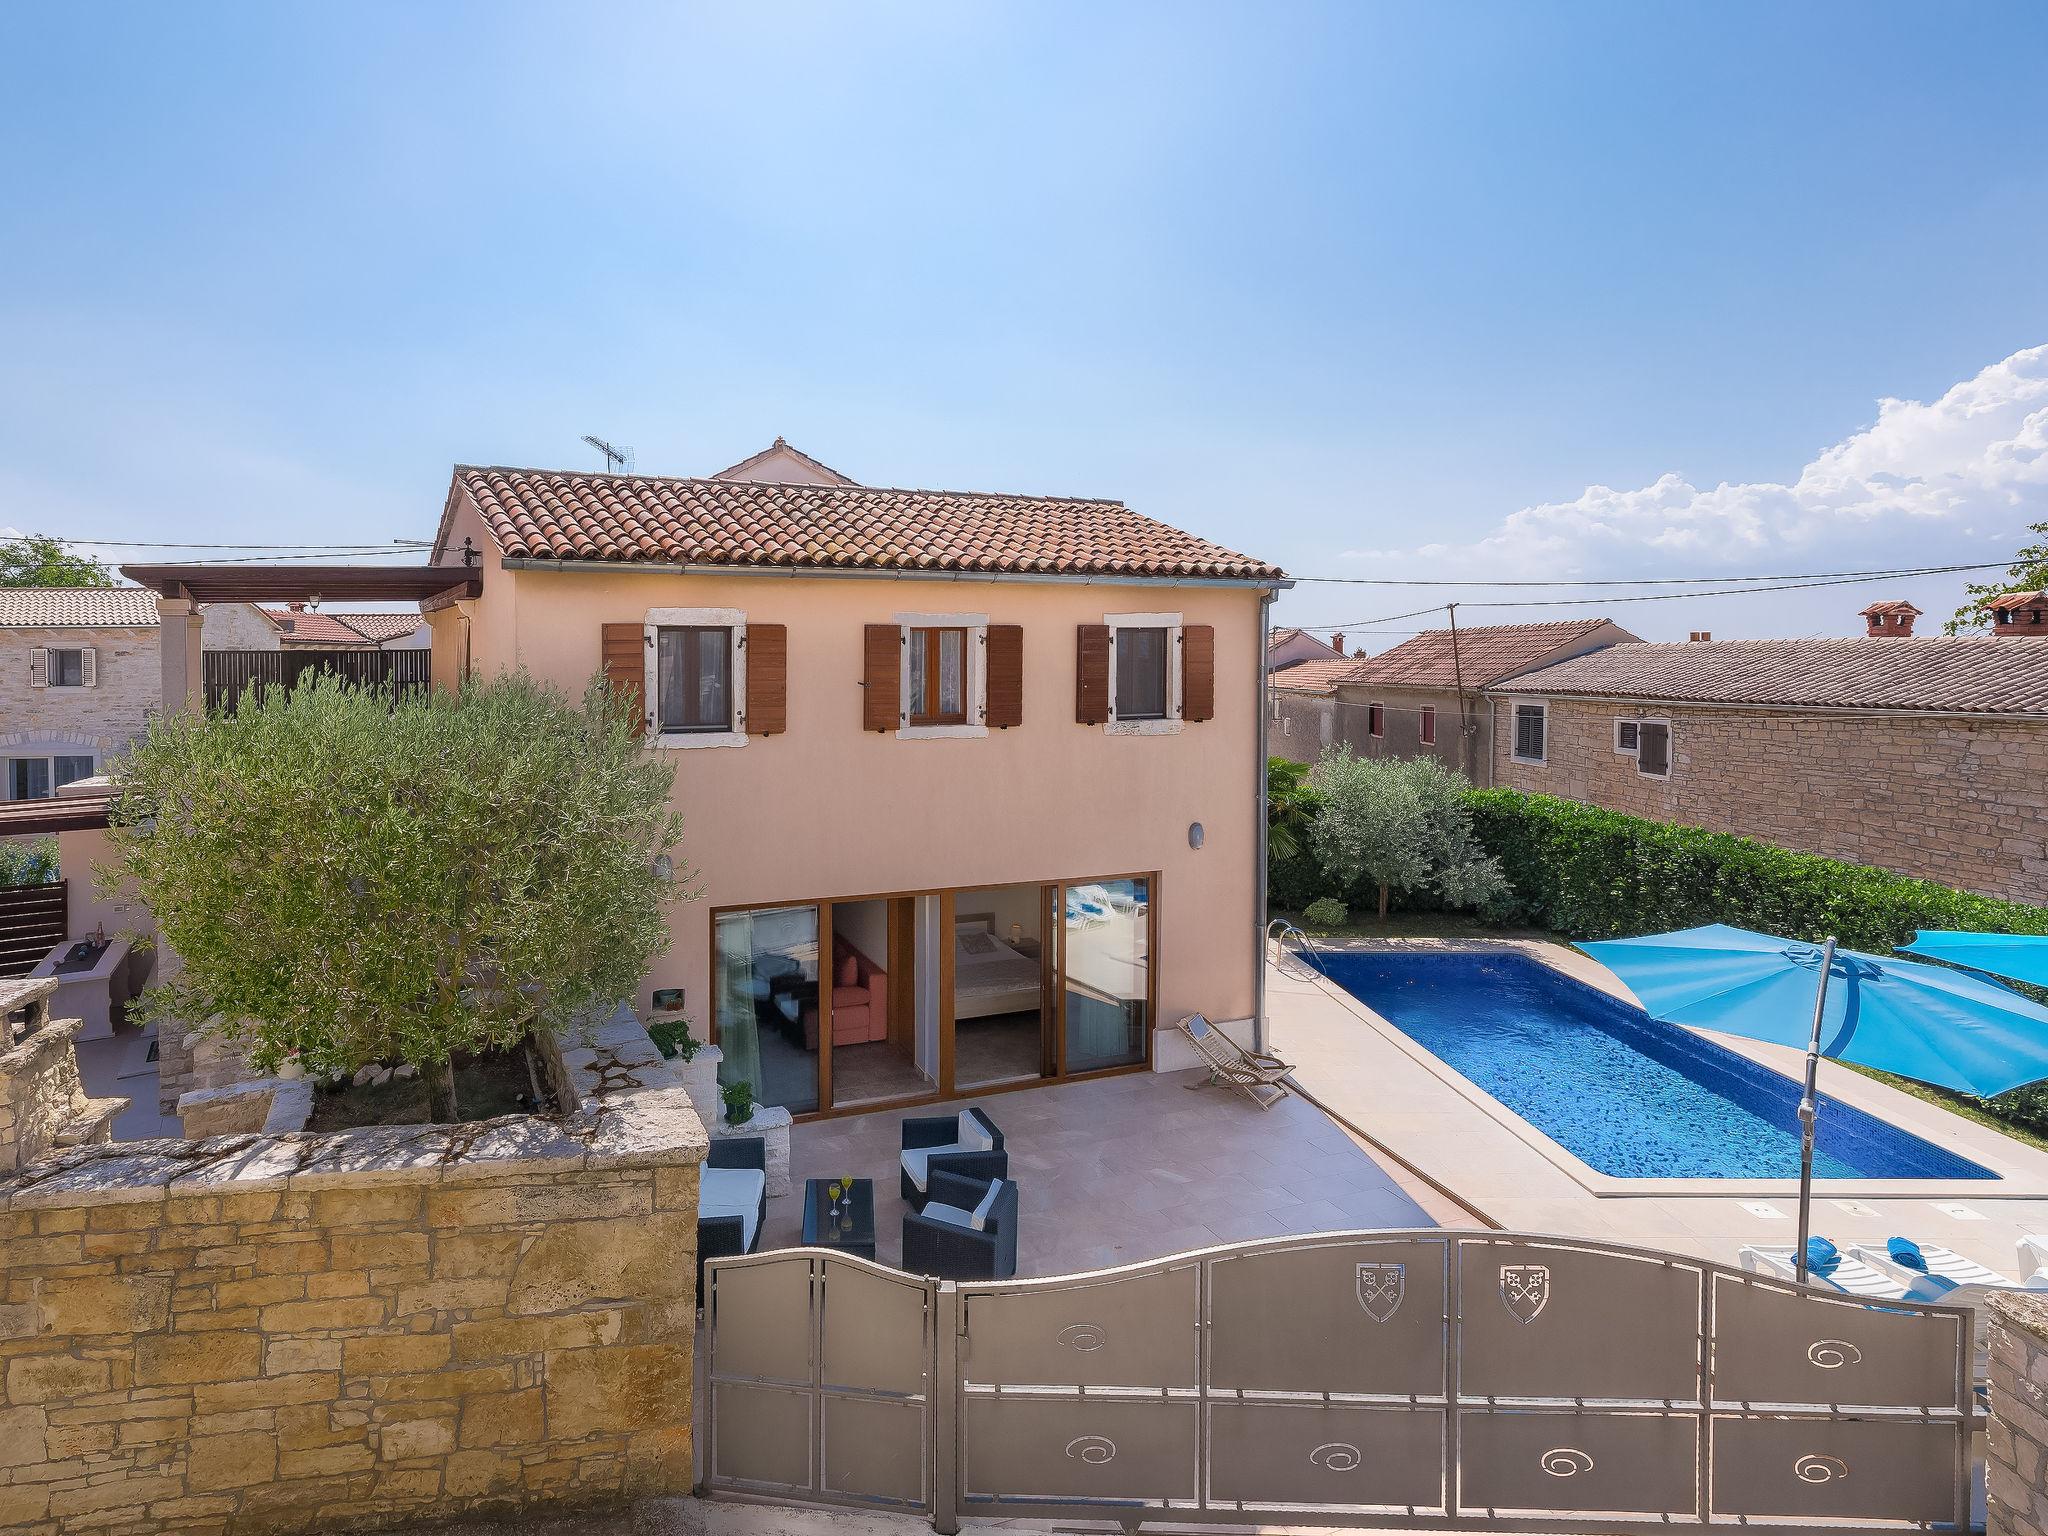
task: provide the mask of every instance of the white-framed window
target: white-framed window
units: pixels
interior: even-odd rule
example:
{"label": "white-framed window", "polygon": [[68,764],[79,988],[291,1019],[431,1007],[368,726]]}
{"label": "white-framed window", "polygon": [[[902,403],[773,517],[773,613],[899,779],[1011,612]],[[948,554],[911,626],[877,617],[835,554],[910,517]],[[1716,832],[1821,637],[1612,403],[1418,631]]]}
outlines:
{"label": "white-framed window", "polygon": [[897,613],[892,617],[903,632],[902,664],[899,670],[900,722],[896,738],[910,740],[986,737],[986,642],[989,617],[984,613]]}
{"label": "white-framed window", "polygon": [[1103,618],[1110,632],[1109,719],[1104,728],[1109,734],[1174,734],[1183,730],[1183,626],[1181,613],[1149,613],[1106,614]]}
{"label": "white-framed window", "polygon": [[1635,756],[1639,750],[1640,732],[1640,722],[1633,718],[1616,718],[1613,723],[1613,749],[1618,755]]}
{"label": "white-framed window", "polygon": [[8,801],[50,798],[64,785],[93,776],[97,770],[97,756],[90,752],[62,752],[23,754],[17,751],[0,758],[0,790]]}
{"label": "white-framed window", "polygon": [[1518,762],[1539,765],[1547,763],[1547,703],[1542,701],[1519,701],[1514,704],[1512,718],[1511,758]]}
{"label": "white-framed window", "polygon": [[648,736],[652,746],[675,748],[734,747],[745,745],[746,617],[741,609],[659,608],[648,610],[644,622],[646,640],[644,689],[652,717]]}
{"label": "white-framed window", "polygon": [[1667,780],[1672,772],[1672,732],[1670,720],[1661,718],[1645,718],[1637,722],[1636,770],[1641,777]]}
{"label": "white-framed window", "polygon": [[88,646],[75,647],[38,647],[30,650],[30,686],[34,688],[90,688],[96,686],[96,649]]}

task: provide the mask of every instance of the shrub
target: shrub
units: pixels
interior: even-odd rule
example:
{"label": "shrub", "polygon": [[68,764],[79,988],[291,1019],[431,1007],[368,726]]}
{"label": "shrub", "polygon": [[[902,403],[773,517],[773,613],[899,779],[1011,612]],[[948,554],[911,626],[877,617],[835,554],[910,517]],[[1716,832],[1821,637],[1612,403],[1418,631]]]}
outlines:
{"label": "shrub", "polygon": [[1475,907],[1503,895],[1501,866],[1474,839],[1471,814],[1463,799],[1466,781],[1433,759],[1358,758],[1341,746],[1323,756],[1310,775],[1320,799],[1309,832],[1309,846],[1327,882],[1325,893],[1342,898],[1373,891],[1381,918],[1387,916],[1392,891],[1427,892],[1452,908]]}
{"label": "shrub", "polygon": [[694,1058],[702,1043],[694,1039],[687,1018],[660,1019],[647,1027],[648,1034],[665,1058],[682,1060],[687,1063]]}
{"label": "shrub", "polygon": [[0,843],[0,887],[33,886],[54,883],[59,877],[57,840],[53,835],[32,840]]}
{"label": "shrub", "polygon": [[633,994],[650,959],[670,942],[666,906],[680,894],[667,857],[681,831],[669,804],[673,767],[639,749],[635,707],[594,684],[582,703],[515,675],[394,704],[387,695],[321,678],[227,712],[159,714],[142,742],[115,764],[114,864],[100,873],[104,886],[132,879],[183,966],[144,1000],[151,1016],[220,1021],[219,1030],[267,1068],[294,1050],[316,1075],[396,1060],[421,1068],[439,1120],[454,1117],[451,1058],[505,1048]]}
{"label": "shrub", "polygon": [[1344,903],[1329,897],[1323,897],[1309,903],[1300,910],[1303,922],[1314,928],[1328,930],[1342,927],[1348,920],[1349,912]]}
{"label": "shrub", "polygon": [[1883,954],[1924,928],[2048,934],[2048,908],[1985,897],[1873,868],[1785,850],[1755,840],[1645,819],[1562,799],[1494,788],[1468,793],[1477,840],[1499,860],[1512,894],[1499,904],[1497,914],[1582,939],[1599,939],[1683,928],[1716,922],[1812,941],[1834,934],[1845,946]]}

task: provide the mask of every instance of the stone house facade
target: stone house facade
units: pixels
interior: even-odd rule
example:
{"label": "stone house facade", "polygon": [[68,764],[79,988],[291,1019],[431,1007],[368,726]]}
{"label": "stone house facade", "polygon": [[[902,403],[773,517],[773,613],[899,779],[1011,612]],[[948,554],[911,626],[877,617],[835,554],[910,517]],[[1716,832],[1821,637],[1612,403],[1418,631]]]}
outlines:
{"label": "stone house facade", "polygon": [[1794,850],[1875,866],[2008,900],[2048,903],[2048,644],[2005,638],[1865,638],[1620,646],[1518,676],[1490,691],[1495,783],[1656,819],[1755,838]]}
{"label": "stone house facade", "polygon": [[62,784],[93,775],[143,730],[161,695],[155,594],[138,588],[21,589],[0,592],[0,799],[47,798]]}

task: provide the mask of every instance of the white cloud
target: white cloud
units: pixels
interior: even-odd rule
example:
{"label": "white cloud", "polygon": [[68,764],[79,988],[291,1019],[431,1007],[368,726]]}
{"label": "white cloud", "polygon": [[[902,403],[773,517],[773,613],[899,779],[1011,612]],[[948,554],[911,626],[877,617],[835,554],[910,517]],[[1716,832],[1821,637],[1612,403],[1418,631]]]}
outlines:
{"label": "white cloud", "polygon": [[1928,402],[1884,398],[1874,424],[1823,450],[1790,482],[1723,483],[1704,490],[1674,472],[1636,490],[1591,486],[1573,500],[1524,507],[1476,542],[1422,546],[1405,552],[1353,551],[1355,559],[1471,570],[1486,576],[1551,578],[1729,574],[1819,568],[1873,567],[1996,558],[2014,548],[2016,532],[2048,515],[2048,345],[2017,352]]}

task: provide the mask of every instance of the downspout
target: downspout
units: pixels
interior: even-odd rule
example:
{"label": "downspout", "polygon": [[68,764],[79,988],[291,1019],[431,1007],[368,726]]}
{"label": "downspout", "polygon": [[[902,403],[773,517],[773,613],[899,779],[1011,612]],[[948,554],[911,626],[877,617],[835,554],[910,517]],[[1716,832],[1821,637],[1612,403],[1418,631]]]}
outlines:
{"label": "downspout", "polygon": [[1268,905],[1268,803],[1267,770],[1269,746],[1269,677],[1267,666],[1272,604],[1275,594],[1269,587],[1260,594],[1256,678],[1255,859],[1255,911],[1252,931],[1254,945],[1253,1051],[1266,1052],[1266,961],[1265,928]]}

